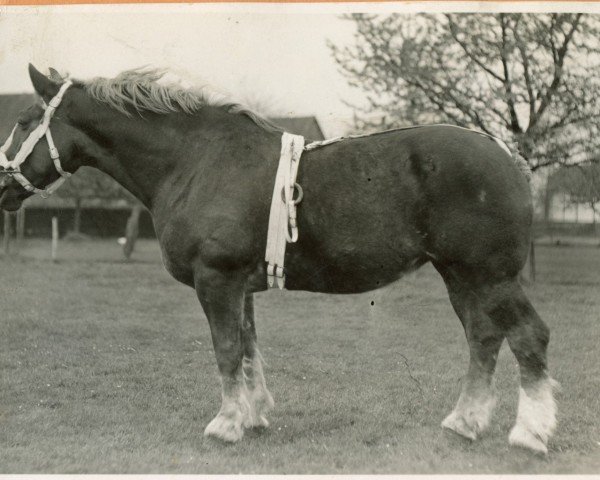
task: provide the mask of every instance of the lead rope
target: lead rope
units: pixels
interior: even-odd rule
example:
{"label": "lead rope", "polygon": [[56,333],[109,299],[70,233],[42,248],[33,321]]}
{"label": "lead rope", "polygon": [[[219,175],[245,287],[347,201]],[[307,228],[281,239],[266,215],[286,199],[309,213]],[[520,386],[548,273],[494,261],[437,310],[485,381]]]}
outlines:
{"label": "lead rope", "polygon": [[[10,161],[6,158],[6,153],[12,144],[17,125],[13,129],[8,139],[0,149],[0,166],[4,170],[0,170],[0,174],[11,176],[21,184],[27,191],[40,194],[43,198],[47,198],[58,189],[71,174],[63,170],[60,161],[59,153],[54,143],[50,130],[50,121],[61,102],[65,92],[72,85],[72,81],[67,81],[61,85],[58,92],[50,101],[47,106],[44,102],[45,111],[42,120],[38,126],[33,130],[22,144],[14,159]],[[20,170],[20,166],[27,158],[30,155],[38,141],[45,136],[48,144],[51,158],[56,169],[61,176],[44,189],[39,189],[26,179]]]}
{"label": "lead rope", "polygon": [[[285,283],[285,272],[284,267],[286,244],[296,242],[298,238],[298,231],[296,209],[297,204],[301,202],[303,195],[301,187],[296,183],[296,179],[301,155],[304,148],[304,137],[283,132],[279,165],[276,175],[270,211],[265,260],[267,264],[267,283],[269,288],[277,287],[283,290]],[[297,191],[297,198],[294,198],[294,191]]]}

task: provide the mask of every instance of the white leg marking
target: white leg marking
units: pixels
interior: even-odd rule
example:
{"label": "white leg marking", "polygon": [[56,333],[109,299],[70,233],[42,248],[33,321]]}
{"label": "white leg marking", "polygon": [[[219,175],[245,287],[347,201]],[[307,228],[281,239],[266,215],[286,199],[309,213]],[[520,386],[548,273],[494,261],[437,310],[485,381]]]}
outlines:
{"label": "white leg marking", "polygon": [[553,395],[553,388],[558,386],[557,382],[549,378],[540,381],[525,390],[520,388],[518,412],[516,423],[509,435],[509,441],[511,445],[523,447],[547,455],[547,443],[556,426],[556,405]]}
{"label": "white leg marking", "polygon": [[250,418],[249,427],[267,427],[270,425],[265,415],[274,407],[274,402],[272,396],[266,386],[262,365],[262,356],[256,348],[254,358],[251,359],[244,357],[243,364],[244,376],[248,382],[249,390]]}
{"label": "white leg marking", "polygon": [[204,432],[204,436],[213,436],[227,442],[238,442],[243,436],[243,427],[250,425],[250,416],[251,408],[248,399],[248,392],[242,377],[242,385],[235,389],[236,393],[229,395],[223,394],[222,406],[218,414],[207,426]]}
{"label": "white leg marking", "polygon": [[492,413],[496,403],[496,399],[491,388],[481,392],[475,397],[469,394],[464,389],[454,410],[446,417],[442,423],[442,427],[452,430],[462,436],[475,441],[479,435],[488,427],[491,419]]}

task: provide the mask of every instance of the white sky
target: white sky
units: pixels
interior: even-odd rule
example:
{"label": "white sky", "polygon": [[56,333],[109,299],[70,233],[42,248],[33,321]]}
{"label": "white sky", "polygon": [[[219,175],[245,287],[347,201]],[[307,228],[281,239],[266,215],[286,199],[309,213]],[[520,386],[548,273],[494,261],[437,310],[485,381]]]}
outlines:
{"label": "white sky", "polygon": [[360,99],[360,94],[350,89],[338,71],[326,44],[327,39],[340,43],[351,42],[354,29],[351,22],[341,20],[337,14],[299,14],[213,13],[175,10],[159,12],[154,9],[111,8],[102,12],[89,13],[64,10],[49,10],[42,14],[38,10],[10,11],[0,17],[0,93],[32,91],[26,66],[30,61],[43,72],[50,66],[82,79],[98,76],[113,76],[123,70],[148,64],[168,68],[188,83],[196,85],[208,84],[239,101],[257,104],[281,115],[316,115],[329,136],[343,133],[343,121],[351,118],[352,110],[343,104],[343,99]]}
{"label": "white sky", "polygon": [[[32,91],[27,74],[27,64],[31,62],[44,72],[48,66],[82,79],[98,76],[113,76],[122,70],[147,65],[166,67],[190,84],[199,85],[209,84],[239,101],[257,104],[282,115],[316,115],[327,137],[343,134],[352,116],[352,110],[344,104],[344,100],[360,105],[364,94],[349,87],[337,68],[326,45],[327,39],[339,44],[352,43],[354,23],[340,19],[341,11],[408,11],[417,9],[467,11],[480,10],[547,10],[548,6],[536,4],[477,4],[430,2],[422,4],[411,3],[316,5],[234,5],[228,4],[181,5],[34,7],[0,7],[0,94]],[[552,4],[552,9],[587,10],[585,3]]]}

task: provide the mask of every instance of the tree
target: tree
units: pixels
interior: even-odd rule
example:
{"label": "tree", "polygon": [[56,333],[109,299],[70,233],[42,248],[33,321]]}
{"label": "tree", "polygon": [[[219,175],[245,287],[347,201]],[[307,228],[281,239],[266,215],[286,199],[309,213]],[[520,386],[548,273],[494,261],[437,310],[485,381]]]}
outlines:
{"label": "tree", "polygon": [[335,60],[351,85],[366,92],[366,105],[357,109],[356,127],[362,130],[419,123],[447,122],[484,131],[515,145],[533,170],[552,165],[581,163],[597,157],[600,140],[599,130],[600,64],[600,18],[582,14],[534,14],[503,13],[499,14],[396,15],[382,16],[355,14],[345,17],[356,24],[355,43],[349,47],[329,44]]}

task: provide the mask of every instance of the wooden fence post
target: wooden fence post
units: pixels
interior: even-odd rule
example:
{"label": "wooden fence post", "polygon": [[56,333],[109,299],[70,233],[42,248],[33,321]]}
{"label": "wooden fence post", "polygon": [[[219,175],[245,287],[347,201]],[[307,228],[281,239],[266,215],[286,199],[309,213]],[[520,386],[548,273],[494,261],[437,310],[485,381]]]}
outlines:
{"label": "wooden fence post", "polygon": [[9,211],[4,211],[4,226],[3,239],[4,255],[7,256],[10,254],[10,238],[12,229],[11,228],[11,215]]}
{"label": "wooden fence post", "polygon": [[139,218],[142,211],[142,206],[137,202],[133,207],[130,216],[127,221],[125,236],[126,240],[123,246],[123,251],[126,259],[129,259],[132,253],[139,234]]}
{"label": "wooden fence post", "polygon": [[17,212],[16,217],[16,249],[18,253],[22,246],[24,238],[25,222],[25,207],[21,207]]}
{"label": "wooden fence post", "polygon": [[536,275],[535,254],[535,243],[533,239],[532,239],[530,244],[529,259],[529,267],[530,281],[535,283],[536,279]]}
{"label": "wooden fence post", "polygon": [[51,257],[53,262],[57,261],[58,238],[58,220],[56,216],[55,216],[53,217],[52,218],[52,246]]}

